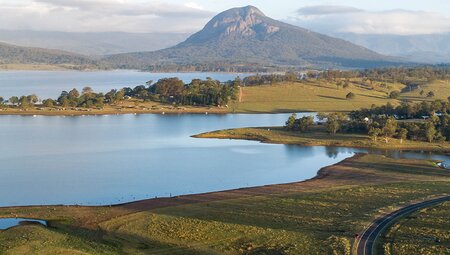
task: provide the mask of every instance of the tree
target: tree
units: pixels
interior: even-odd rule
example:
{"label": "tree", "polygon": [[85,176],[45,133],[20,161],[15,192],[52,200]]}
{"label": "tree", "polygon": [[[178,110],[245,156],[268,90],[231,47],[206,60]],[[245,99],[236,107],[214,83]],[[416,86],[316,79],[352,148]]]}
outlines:
{"label": "tree", "polygon": [[314,123],[314,118],[310,116],[305,116],[307,117],[303,117],[297,120],[296,121],[295,126],[296,130],[300,131],[301,132],[305,132],[309,130],[312,125],[313,127]]}
{"label": "tree", "polygon": [[407,129],[403,128],[401,128],[398,132],[398,136],[400,140],[400,143],[404,143],[402,142],[407,139],[408,131]]}
{"label": "tree", "polygon": [[115,98],[116,101],[120,101],[119,102],[124,100],[125,95],[125,91],[123,90],[124,89],[120,90],[116,93]]}
{"label": "tree", "polygon": [[70,101],[67,97],[63,97],[63,99],[62,97],[60,101],[59,99],[59,103],[61,104],[61,106],[65,108],[70,106]]}
{"label": "tree", "polygon": [[339,130],[341,126],[341,124],[340,120],[336,114],[330,114],[327,118],[326,127],[327,131],[331,134],[336,134]]}
{"label": "tree", "polygon": [[393,99],[397,99],[400,95],[400,92],[398,91],[391,91],[389,95],[389,98]]}
{"label": "tree", "polygon": [[382,130],[380,128],[372,127],[369,130],[368,134],[371,138],[371,139],[376,142],[378,138],[382,132]]}
{"label": "tree", "polygon": [[19,98],[17,96],[13,96],[8,99],[9,103],[13,104],[11,105],[17,105],[19,102]]}
{"label": "tree", "polygon": [[394,136],[396,132],[398,124],[396,120],[392,117],[390,117],[386,119],[382,129],[382,133],[385,139],[386,143],[388,143],[390,138]]}
{"label": "tree", "polygon": [[450,103],[450,95],[447,99]]}
{"label": "tree", "polygon": [[351,92],[346,95],[346,99],[353,99],[357,96],[353,93]]}
{"label": "tree", "polygon": [[105,98],[107,103],[111,103],[111,104],[115,102],[116,97],[115,97],[117,90],[113,89],[111,91],[105,94]]}
{"label": "tree", "polygon": [[433,91],[429,91],[427,94],[427,97],[431,98],[435,96],[435,93]]}
{"label": "tree", "polygon": [[161,79],[154,85],[155,87],[155,92],[160,95],[166,98],[171,96],[174,97],[181,95],[182,92],[184,88],[184,82],[177,78],[163,78],[165,79]]}
{"label": "tree", "polygon": [[27,101],[28,99],[29,104],[35,104],[39,101],[38,97],[34,94],[27,96]]}
{"label": "tree", "polygon": [[297,115],[294,112],[288,119],[285,124],[285,128],[288,130],[293,130],[294,128],[294,127],[296,120]]}
{"label": "tree", "polygon": [[1,106],[4,102],[4,98],[0,96],[0,104]]}
{"label": "tree", "polygon": [[49,98],[50,99],[46,99],[42,101],[44,107],[53,107],[56,103],[53,99]]}
{"label": "tree", "polygon": [[82,89],[82,94],[85,95],[93,93],[93,89],[91,87],[87,86]]}
{"label": "tree", "polygon": [[437,132],[433,123],[429,122],[427,122],[425,126],[425,134],[427,141],[431,143],[434,139]]}
{"label": "tree", "polygon": [[24,109],[29,107],[30,105],[30,104],[27,97],[26,96],[22,96],[19,100],[19,104],[21,108],[25,108]]}
{"label": "tree", "polygon": [[77,89],[73,88],[75,89],[73,89],[70,91],[69,91],[68,95],[68,99],[71,100],[79,99],[77,98],[81,95],[80,94]]}
{"label": "tree", "polygon": [[424,95],[425,91],[423,90],[421,90],[419,94],[422,96]]}

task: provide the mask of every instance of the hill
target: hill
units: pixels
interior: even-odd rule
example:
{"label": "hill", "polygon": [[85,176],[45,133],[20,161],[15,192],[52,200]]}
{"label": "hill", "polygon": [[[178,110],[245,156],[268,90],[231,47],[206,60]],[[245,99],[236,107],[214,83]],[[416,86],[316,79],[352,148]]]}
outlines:
{"label": "hill", "polygon": [[334,67],[370,67],[392,65],[400,60],[388,57],[341,39],[334,38],[281,22],[267,17],[258,8],[251,6],[240,8],[234,8],[221,13],[215,17],[200,31],[192,35],[185,41],[171,48],[153,52],[141,52],[109,56],[105,59],[114,63],[119,67],[138,68],[156,66],[185,65],[208,65],[212,68],[220,68],[224,66],[288,66],[319,67],[323,68]]}
{"label": "hill", "polygon": [[47,31],[11,30],[0,30],[0,41],[5,43],[27,47],[34,47],[52,49],[56,49],[70,52],[74,52],[85,55],[92,55],[96,56],[131,52],[142,51],[155,51],[173,46],[187,38],[190,34],[180,33],[137,33],[115,32],[69,32]]}
{"label": "hill", "polygon": [[16,64],[27,65],[53,65],[58,66],[62,65],[69,66],[76,66],[80,67],[85,66],[85,67],[92,66],[99,66],[101,62],[88,57],[73,53],[57,50],[53,50],[38,48],[24,47],[11,45],[3,43],[0,43],[0,65]]}
{"label": "hill", "polygon": [[338,33],[333,35],[356,44],[361,45],[377,52],[393,56],[400,56],[411,61],[421,63],[450,63],[450,45],[448,42],[450,39],[450,33],[422,35],[398,35],[366,34],[342,33]]}
{"label": "hill", "polygon": [[[447,101],[450,96],[450,87],[448,81],[444,80],[438,80],[422,85],[420,89],[409,91],[404,84],[388,82],[383,87],[383,82],[373,81],[371,88],[363,85],[363,79],[359,78],[353,78],[349,80],[349,88],[338,87],[336,82],[329,82],[321,80],[313,80],[298,82],[286,82],[276,83],[272,85],[252,86],[242,87],[238,101],[230,104],[230,111],[243,113],[292,112],[300,112],[304,111],[319,112],[350,111],[361,108],[370,108],[374,105],[378,106],[387,104],[388,102],[394,105],[398,105],[403,101],[414,102],[431,101],[438,100]],[[395,90],[402,91],[397,99],[393,99],[389,97],[389,92]],[[346,95],[351,92],[355,94],[355,99],[347,99]],[[428,91],[434,91],[435,97],[427,97]],[[425,91],[424,95],[420,95],[421,90]]]}

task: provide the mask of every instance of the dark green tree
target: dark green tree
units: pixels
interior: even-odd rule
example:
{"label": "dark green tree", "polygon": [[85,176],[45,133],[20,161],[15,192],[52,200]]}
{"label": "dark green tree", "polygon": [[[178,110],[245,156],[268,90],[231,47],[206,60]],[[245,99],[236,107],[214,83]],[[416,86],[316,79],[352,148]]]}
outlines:
{"label": "dark green tree", "polygon": [[407,139],[408,131],[406,128],[401,128],[398,132],[398,138],[400,139],[400,143],[404,143],[402,142]]}
{"label": "dark green tree", "polygon": [[393,99],[397,99],[400,95],[400,92],[398,91],[391,91],[389,95],[389,98]]}
{"label": "dark green tree", "polygon": [[17,96],[13,96],[9,98],[8,101],[9,103],[13,105],[17,105],[19,102],[19,98]]}
{"label": "dark green tree", "polygon": [[297,131],[304,132],[308,131],[314,124],[314,118],[310,116],[306,116],[296,120],[294,126],[295,124],[295,128]]}
{"label": "dark green tree", "polygon": [[428,142],[432,143],[434,139],[437,132],[433,123],[431,122],[427,122],[425,126],[425,136]]}

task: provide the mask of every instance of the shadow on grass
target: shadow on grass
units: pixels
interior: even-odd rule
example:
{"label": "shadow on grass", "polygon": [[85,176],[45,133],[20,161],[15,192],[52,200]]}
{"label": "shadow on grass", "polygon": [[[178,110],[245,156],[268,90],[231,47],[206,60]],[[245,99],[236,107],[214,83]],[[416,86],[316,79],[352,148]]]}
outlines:
{"label": "shadow on grass", "polygon": [[[140,236],[121,233],[108,232],[99,228],[96,230],[51,222],[48,228],[49,231],[53,231],[60,234],[75,237],[87,244],[92,243],[105,246],[119,254],[130,254],[131,251],[138,251],[147,254],[155,254],[204,255],[210,254],[210,253],[192,248],[174,244],[162,242]],[[82,247],[78,247],[77,248],[82,249]]]}
{"label": "shadow on grass", "polygon": [[337,100],[343,101],[347,101],[347,99],[338,97],[328,96],[323,95],[319,95],[318,97]]}

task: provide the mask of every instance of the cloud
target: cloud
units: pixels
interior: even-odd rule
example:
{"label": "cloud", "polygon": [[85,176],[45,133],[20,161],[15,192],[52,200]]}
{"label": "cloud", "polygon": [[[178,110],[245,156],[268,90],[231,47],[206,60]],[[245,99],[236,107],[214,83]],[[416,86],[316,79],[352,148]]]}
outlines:
{"label": "cloud", "polygon": [[198,7],[198,5],[188,4],[183,5],[171,4],[159,1],[151,1],[141,2],[129,0],[31,0],[25,1],[20,4],[9,4],[4,0],[0,0],[0,29],[20,29],[43,30],[78,31],[116,31],[139,32],[191,32],[195,31],[210,19],[215,14]]}
{"label": "cloud", "polygon": [[205,10],[205,8],[201,5],[197,3],[193,2],[189,2],[185,4],[185,6],[191,8],[201,10]]}
{"label": "cloud", "polygon": [[349,13],[363,12],[363,10],[356,8],[347,6],[329,5],[319,5],[315,6],[309,6],[301,8],[297,11],[298,14],[303,16],[320,15],[340,14]]}
{"label": "cloud", "polygon": [[296,16],[289,19],[289,22],[313,30],[324,33],[346,33],[369,34],[386,34],[405,35],[445,33],[450,32],[450,19],[440,14],[434,12],[416,11],[400,10],[378,11],[366,11],[351,7],[341,6],[322,6],[311,6],[302,8],[297,11]]}

